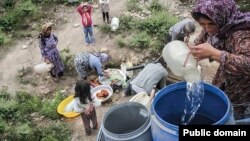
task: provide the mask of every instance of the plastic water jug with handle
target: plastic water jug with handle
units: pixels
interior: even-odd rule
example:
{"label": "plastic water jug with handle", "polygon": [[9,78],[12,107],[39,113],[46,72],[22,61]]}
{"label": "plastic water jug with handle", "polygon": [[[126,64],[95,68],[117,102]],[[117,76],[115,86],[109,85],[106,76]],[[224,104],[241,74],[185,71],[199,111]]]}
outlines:
{"label": "plastic water jug with handle", "polygon": [[162,55],[169,68],[172,72],[175,75],[184,77],[185,80],[191,82],[200,80],[200,76],[201,68],[198,64],[198,63],[196,59],[195,60],[193,55],[189,53],[190,51],[190,50],[187,45],[184,42],[177,40],[169,42],[167,45],[166,44],[162,52]]}

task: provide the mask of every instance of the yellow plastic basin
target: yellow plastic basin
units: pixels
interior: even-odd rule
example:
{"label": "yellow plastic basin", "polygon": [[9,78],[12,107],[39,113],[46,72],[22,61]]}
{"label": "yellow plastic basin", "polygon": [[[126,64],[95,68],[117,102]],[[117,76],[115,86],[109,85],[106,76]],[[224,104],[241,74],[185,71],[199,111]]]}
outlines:
{"label": "yellow plastic basin", "polygon": [[58,105],[57,110],[58,113],[68,118],[76,117],[80,115],[80,113],[74,112],[65,112],[64,110],[68,103],[69,103],[75,98],[73,96],[75,95],[71,95],[66,98]]}

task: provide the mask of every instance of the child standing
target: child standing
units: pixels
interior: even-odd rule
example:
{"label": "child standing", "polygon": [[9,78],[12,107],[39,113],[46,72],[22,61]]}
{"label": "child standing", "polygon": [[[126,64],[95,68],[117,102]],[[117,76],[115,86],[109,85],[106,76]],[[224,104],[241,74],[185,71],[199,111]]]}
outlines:
{"label": "child standing", "polygon": [[82,119],[85,129],[86,134],[89,135],[91,134],[91,132],[90,119],[92,122],[92,128],[93,130],[97,130],[98,126],[96,113],[95,108],[92,102],[91,94],[90,89],[90,84],[85,80],[81,80],[77,82],[75,88],[75,92],[74,101],[75,99],[74,106],[73,105],[75,113],[76,112],[80,112],[81,114]]}
{"label": "child standing", "polygon": [[85,2],[86,3],[81,3],[80,6],[78,6],[77,10],[81,17],[83,28],[83,29],[85,36],[85,43],[87,46],[91,44],[95,45],[95,41],[93,33],[92,15],[92,5],[89,4]]}
{"label": "child standing", "polygon": [[99,0],[100,5],[103,18],[104,23],[106,18],[108,24],[109,22],[110,24],[109,16],[110,8],[109,4],[109,0]]}

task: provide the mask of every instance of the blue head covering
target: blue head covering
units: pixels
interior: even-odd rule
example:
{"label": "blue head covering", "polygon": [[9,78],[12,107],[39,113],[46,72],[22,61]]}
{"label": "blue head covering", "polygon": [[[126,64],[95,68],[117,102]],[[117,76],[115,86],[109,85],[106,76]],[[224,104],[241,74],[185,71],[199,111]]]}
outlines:
{"label": "blue head covering", "polygon": [[107,53],[100,53],[100,57],[99,57],[101,62],[104,63],[105,63],[111,60],[110,54],[109,56]]}

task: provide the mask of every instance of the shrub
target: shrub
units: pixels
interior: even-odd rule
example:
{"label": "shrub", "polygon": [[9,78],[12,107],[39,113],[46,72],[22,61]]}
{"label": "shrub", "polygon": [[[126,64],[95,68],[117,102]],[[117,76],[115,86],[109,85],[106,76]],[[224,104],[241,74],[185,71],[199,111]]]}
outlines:
{"label": "shrub", "polygon": [[116,41],[117,45],[122,48],[126,46],[126,42],[121,38],[118,38]]}
{"label": "shrub", "polygon": [[19,118],[15,115],[17,115],[16,113],[18,110],[18,103],[14,100],[6,100],[0,99],[1,104],[0,105],[0,118],[1,118],[6,121],[15,121]]}
{"label": "shrub", "polygon": [[18,123],[18,124],[11,127],[7,128],[7,132],[6,136],[7,140],[15,141],[19,140],[17,141],[23,141],[32,140],[35,138],[31,138],[31,135],[33,135],[33,132],[32,127],[31,127],[26,123]]}
{"label": "shrub", "polygon": [[[0,134],[3,134],[5,130],[6,126],[6,122],[2,119],[0,117]],[[0,139],[1,139],[1,138],[0,137]]]}
{"label": "shrub", "polygon": [[7,13],[7,14],[2,17],[1,16],[0,23],[0,27],[2,27],[2,30],[5,31],[10,31],[15,27],[22,25],[25,21],[26,20],[22,20],[27,17],[32,17],[37,11],[37,7],[29,0],[25,0],[27,1],[22,1],[18,3],[14,4],[16,5],[15,8],[9,9]]}
{"label": "shrub", "polygon": [[3,88],[1,89],[0,90],[0,101],[1,99],[4,100],[9,100],[10,99],[10,95],[12,94],[9,93],[7,88]]}
{"label": "shrub", "polygon": [[1,31],[1,28],[0,31],[0,46],[9,42],[10,40],[5,33]]}
{"label": "shrub", "polygon": [[53,100],[47,100],[43,103],[41,111],[42,115],[43,115],[51,119],[58,119],[60,117],[58,113],[57,112],[57,107],[62,100],[63,100],[65,96],[59,91],[58,90],[55,94],[55,96]]}
{"label": "shrub", "polygon": [[76,76],[76,73],[74,65],[74,55],[70,53],[70,49],[68,48],[66,48],[60,51],[60,55],[65,67],[65,71],[64,69],[65,74],[69,75],[70,76]]}
{"label": "shrub", "polygon": [[[68,0],[31,0],[32,1],[32,3],[39,4],[39,3],[43,3],[43,4],[53,4],[53,3],[59,3],[60,4],[68,2]],[[79,0],[80,1],[80,0]],[[84,0],[83,0],[84,1]],[[86,1],[86,0],[85,0]]]}
{"label": "shrub", "polygon": [[149,47],[151,37],[145,32],[142,32],[132,37],[132,39],[129,44],[130,49],[131,48],[138,49],[145,49]]}
{"label": "shrub", "polygon": [[178,20],[177,18],[170,14],[165,12],[157,12],[152,15],[153,16],[146,18],[148,19],[142,20],[137,24],[137,28],[142,31],[144,31],[148,33],[150,35],[156,36],[157,39],[161,41],[165,41],[165,39],[168,33],[170,27],[175,24]]}
{"label": "shrub", "polygon": [[126,4],[127,10],[131,12],[138,12],[142,11],[142,8],[140,8],[138,2],[139,4],[139,0],[129,0]]}
{"label": "shrub", "polygon": [[155,56],[158,56],[160,51],[161,54],[161,52],[164,47],[164,43],[160,41],[156,40],[154,40],[150,42],[150,53]]}
{"label": "shrub", "polygon": [[6,15],[2,17],[1,16],[0,23],[0,27],[1,27],[3,31],[11,31],[14,24],[15,22],[16,24],[17,20],[14,15],[14,14],[11,13],[13,12],[9,13]]}
{"label": "shrub", "polygon": [[[42,132],[44,136],[43,136],[41,140],[44,141],[51,141],[50,139],[58,141],[70,141],[71,136],[71,132],[67,124],[59,122],[52,124],[48,127],[43,129]],[[50,136],[47,136],[48,135]]]}
{"label": "shrub", "polygon": [[135,21],[136,22],[134,18],[132,16],[128,16],[122,15],[123,16],[119,17],[120,22],[118,30],[125,31],[129,31],[133,29],[134,29],[135,25]]}
{"label": "shrub", "polygon": [[37,96],[33,96],[30,94],[24,91],[19,91],[17,92],[16,93],[16,99],[18,103],[19,107],[19,111],[23,114],[29,114],[34,112],[38,112],[40,108],[42,105],[41,101]]}
{"label": "shrub", "polygon": [[[32,117],[29,113],[35,110],[40,109],[42,105],[40,100],[35,96],[33,96],[28,93],[24,91],[20,91],[16,92],[16,99],[6,98],[10,93],[5,89],[1,89],[0,94],[0,131],[1,137],[0,135],[0,140],[19,141],[41,141],[39,140],[50,141],[54,140],[57,141],[69,141],[71,138],[71,131],[68,124],[63,123],[60,121],[47,123],[43,123],[39,128],[38,124],[33,122]],[[55,98],[52,102],[54,105],[53,109],[53,113],[57,113],[54,107],[58,105],[62,98],[62,94],[59,92],[57,92]]]}
{"label": "shrub", "polygon": [[245,12],[250,12],[250,3],[248,2],[246,1],[248,0],[240,0],[242,1],[239,0],[235,2],[238,4],[240,11]]}
{"label": "shrub", "polygon": [[99,25],[98,27],[102,33],[109,34],[111,34],[112,33],[110,25],[106,24],[102,25]]}
{"label": "shrub", "polygon": [[152,3],[151,1],[149,9],[152,11],[162,11],[164,8],[163,7],[159,2],[159,0],[152,0]]}

